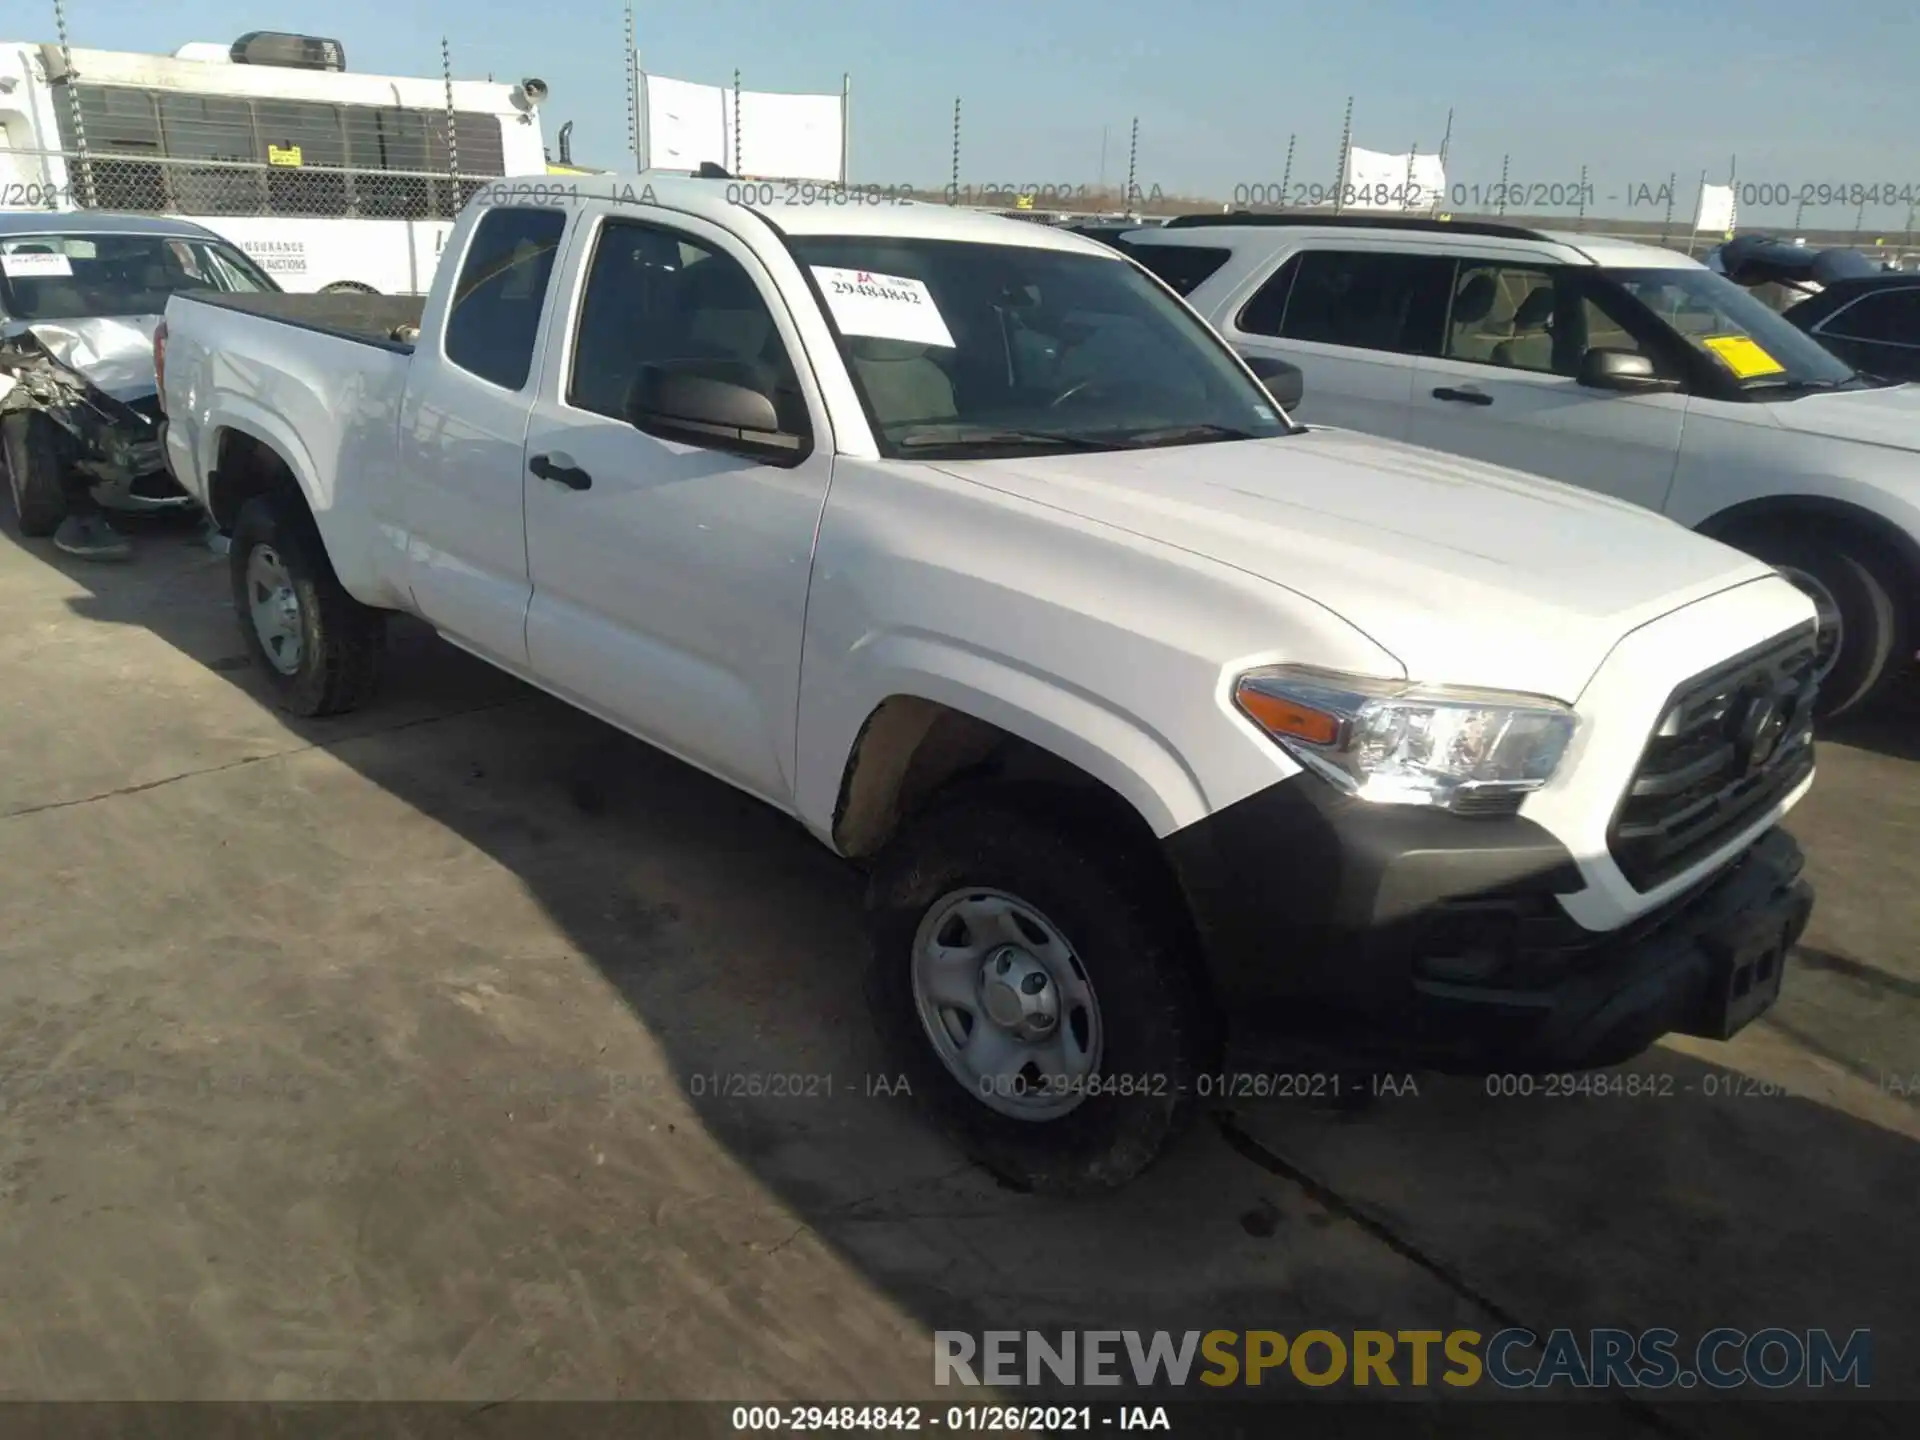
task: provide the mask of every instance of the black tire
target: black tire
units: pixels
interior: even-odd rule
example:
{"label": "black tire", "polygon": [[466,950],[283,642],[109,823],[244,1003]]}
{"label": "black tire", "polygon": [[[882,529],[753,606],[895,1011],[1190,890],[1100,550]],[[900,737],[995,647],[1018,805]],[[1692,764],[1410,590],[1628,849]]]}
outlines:
{"label": "black tire", "polygon": [[[866,987],[877,1028],[897,1070],[969,1156],[1013,1189],[1060,1195],[1086,1194],[1116,1188],[1150,1166],[1189,1126],[1195,1110],[1196,1078],[1218,1058],[1219,1020],[1195,966],[1191,928],[1144,856],[1128,853],[1111,833],[1066,817],[1065,811],[999,792],[956,797],[911,823],[880,856],[869,878],[867,913],[872,952]],[[1097,1000],[1104,1043],[1099,1071],[1110,1087],[1127,1076],[1139,1093],[1090,1093],[1062,1116],[1044,1120],[1013,1118],[992,1109],[940,1059],[919,1014],[912,981],[913,949],[921,922],[944,896],[976,887],[1013,895],[1045,916],[1072,945]]]}
{"label": "black tire", "polygon": [[[310,517],[291,503],[262,496],[246,501],[235,523],[228,555],[237,618],[249,649],[274,690],[281,706],[296,715],[313,717],[349,712],[366,702],[376,690],[385,647],[385,614],[360,604],[341,587]],[[298,606],[299,657],[291,673],[282,670],[268,653],[252,617],[249,592],[249,567],[255,550],[268,547],[287,573]]]}
{"label": "black tire", "polygon": [[22,535],[37,538],[52,535],[67,515],[68,509],[63,483],[67,464],[60,430],[48,417],[32,412],[16,412],[3,417],[4,453],[10,491]]}
{"label": "black tire", "polygon": [[1796,529],[1769,527],[1732,536],[1729,542],[1771,565],[1808,576],[1831,596],[1840,616],[1840,649],[1821,685],[1816,715],[1826,721],[1865,709],[1898,672],[1907,648],[1898,565],[1868,538],[1840,529],[1815,526]]}
{"label": "black tire", "polygon": [[360,282],[344,281],[333,282],[320,288],[318,294],[342,294],[375,295],[380,293],[375,288]]}

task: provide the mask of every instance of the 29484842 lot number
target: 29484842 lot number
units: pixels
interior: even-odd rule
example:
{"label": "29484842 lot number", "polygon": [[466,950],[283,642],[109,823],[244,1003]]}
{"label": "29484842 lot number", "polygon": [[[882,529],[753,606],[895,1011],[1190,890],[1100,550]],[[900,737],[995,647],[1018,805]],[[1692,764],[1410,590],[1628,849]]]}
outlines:
{"label": "29484842 lot number", "polygon": [[1090,1433],[1095,1425],[1092,1406],[957,1405],[930,1412],[917,1405],[775,1406],[734,1406],[730,1421],[735,1432],[810,1432],[856,1430],[875,1431],[888,1434],[934,1430],[1020,1434],[1033,1433]]}
{"label": "29484842 lot number", "polygon": [[835,280],[830,283],[832,293],[836,295],[856,296],[914,305],[919,305],[924,302],[916,292],[877,283],[859,283]]}
{"label": "29484842 lot number", "polygon": [[1550,1074],[1498,1073],[1487,1075],[1484,1080],[1486,1095],[1501,1098],[1588,1098],[1608,1096],[1635,1098],[1666,1098],[1676,1093],[1675,1079],[1671,1074],[1594,1071]]}
{"label": "29484842 lot number", "polygon": [[1793,205],[1815,207],[1835,205],[1868,206],[1892,205],[1911,206],[1920,200],[1920,184],[1890,180],[1869,182],[1741,182],[1737,197],[1739,205],[1749,207]]}
{"label": "29484842 lot number", "polygon": [[769,1432],[782,1433],[848,1430],[861,1430],[895,1433],[921,1430],[923,1426],[922,1409],[917,1406],[864,1405],[860,1406],[777,1405],[773,1406],[737,1406],[732,1409],[731,1426],[737,1432]]}

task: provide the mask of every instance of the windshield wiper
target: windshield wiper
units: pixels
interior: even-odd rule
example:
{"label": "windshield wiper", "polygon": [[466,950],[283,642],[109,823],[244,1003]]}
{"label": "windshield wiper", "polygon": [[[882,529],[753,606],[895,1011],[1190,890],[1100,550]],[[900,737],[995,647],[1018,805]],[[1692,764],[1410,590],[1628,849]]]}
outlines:
{"label": "windshield wiper", "polygon": [[1853,383],[1862,377],[1855,375],[1843,380],[1803,379],[1784,379],[1764,381],[1745,387],[1748,392],[1787,390],[1818,392],[1836,390]]}
{"label": "windshield wiper", "polygon": [[1177,444],[1187,441],[1238,441],[1262,438],[1252,433],[1235,427],[1208,422],[1202,422],[1129,431],[1114,432],[1112,438],[1129,448]]}
{"label": "windshield wiper", "polygon": [[901,450],[913,450],[946,448],[1019,448],[1042,447],[1082,451],[1111,448],[1109,441],[1090,436],[1009,428],[982,427],[977,429],[958,427],[944,431],[933,428],[911,431],[896,440]]}

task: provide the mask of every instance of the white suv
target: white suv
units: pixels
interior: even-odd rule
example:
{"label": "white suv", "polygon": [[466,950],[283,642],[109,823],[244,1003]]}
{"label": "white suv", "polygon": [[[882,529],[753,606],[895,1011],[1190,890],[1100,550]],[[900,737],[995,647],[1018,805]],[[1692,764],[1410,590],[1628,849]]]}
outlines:
{"label": "white suv", "polygon": [[1734,284],[1690,258],[1649,245],[1493,224],[1391,219],[1247,215],[1189,217],[1123,237],[1120,246],[1173,287],[1243,355],[1289,360],[1305,373],[1300,418],[1464,455],[1595,490],[1656,510],[1774,564],[1813,597],[1822,621],[1822,711],[1830,717],[1865,705],[1909,657],[1920,609],[1920,388],[1863,376]]}

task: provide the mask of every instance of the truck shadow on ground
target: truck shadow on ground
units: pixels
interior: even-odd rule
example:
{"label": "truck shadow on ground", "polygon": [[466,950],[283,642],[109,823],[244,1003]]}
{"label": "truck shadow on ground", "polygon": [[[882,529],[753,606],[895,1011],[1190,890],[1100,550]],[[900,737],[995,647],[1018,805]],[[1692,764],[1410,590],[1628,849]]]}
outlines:
{"label": "truck shadow on ground", "polygon": [[1856,717],[1849,717],[1824,728],[1821,737],[1908,762],[1920,760],[1920,665],[1914,665],[1897,679],[1869,713]]}
{"label": "truck shadow on ground", "polygon": [[[1281,1100],[1208,1116],[1196,1135],[1126,1191],[1087,1203],[1053,1202],[1007,1191],[960,1160],[883,1073],[862,1003],[858,876],[789,821],[694,770],[470,659],[414,623],[395,623],[386,695],[362,716],[286,726],[510,872],[651,1037],[704,1126],[791,1214],[792,1234],[733,1261],[770,1266],[779,1247],[809,1232],[930,1329],[1240,1329],[1669,1326],[1690,1337],[1717,1326],[1874,1330],[1875,1396],[1910,1395],[1920,1334],[1909,1277],[1920,1272],[1912,1199],[1920,1190],[1920,1149],[1907,1134],[1804,1098],[1737,1093],[1738,1074],[1662,1049],[1632,1068],[1667,1078],[1645,1097],[1491,1098],[1477,1082],[1417,1080],[1418,1093],[1382,1097],[1357,1110]],[[68,563],[36,542],[21,542],[85,589],[71,609],[96,624],[140,626],[267,704],[225,604],[225,563],[165,528],[143,535],[141,563],[120,570]],[[1801,1433],[1806,1416],[1743,1414],[1680,1406],[1686,1433]],[[605,1105],[556,1089],[527,1108],[557,1127],[605,1124]],[[733,1076],[832,1076],[831,1094],[755,1094]],[[566,1041],[563,1017],[530,1059],[559,1066]],[[499,1043],[450,1017],[450,1047]],[[434,716],[383,730],[381,712]],[[508,1191],[469,1203],[514,1206]]]}

